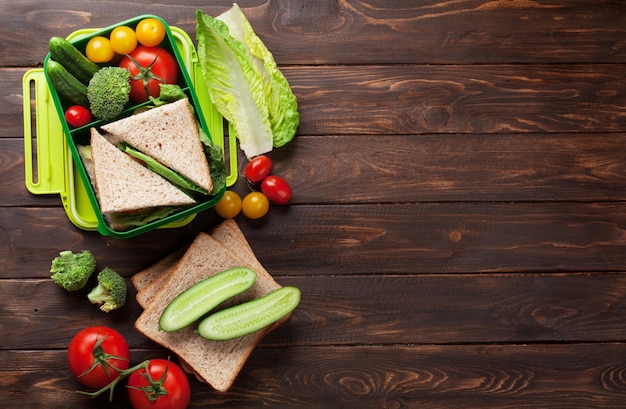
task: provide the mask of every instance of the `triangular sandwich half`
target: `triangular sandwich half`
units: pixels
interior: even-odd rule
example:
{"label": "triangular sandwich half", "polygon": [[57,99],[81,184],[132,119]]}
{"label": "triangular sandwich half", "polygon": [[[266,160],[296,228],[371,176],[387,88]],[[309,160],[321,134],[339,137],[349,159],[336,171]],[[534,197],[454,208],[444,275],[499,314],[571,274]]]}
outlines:
{"label": "triangular sandwich half", "polygon": [[188,179],[207,192],[211,192],[213,187],[208,161],[199,134],[198,127],[189,99],[185,98],[180,100],[163,105],[101,126],[101,130],[105,132],[106,139],[117,146],[121,141],[125,143]]}
{"label": "triangular sandwich half", "polygon": [[158,218],[162,218],[184,207],[192,205],[197,202],[162,177],[151,171],[120,150],[104,138],[96,129],[91,128],[91,155],[93,167],[94,185],[101,212],[113,230],[123,230],[136,226],[140,226]]}

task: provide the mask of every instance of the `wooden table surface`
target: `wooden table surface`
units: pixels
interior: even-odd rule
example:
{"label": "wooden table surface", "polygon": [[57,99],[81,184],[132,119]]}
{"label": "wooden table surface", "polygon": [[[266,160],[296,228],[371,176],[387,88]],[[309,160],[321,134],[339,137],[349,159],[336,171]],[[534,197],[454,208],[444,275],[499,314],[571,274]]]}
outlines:
{"label": "wooden table surface", "polygon": [[[299,286],[303,300],[287,324],[268,335],[253,353],[229,393],[219,393],[191,378],[192,407],[281,408],[625,408],[626,396],[626,3],[616,0],[462,0],[452,1],[242,0],[238,3],[273,55],[298,97],[301,123],[293,143],[272,152],[276,171],[291,183],[295,194],[290,206],[272,209],[262,221],[236,219],[262,264],[281,284]],[[195,37],[195,10],[217,15],[231,7],[231,0],[162,2],[54,1],[4,0],[0,6],[0,307],[0,405],[4,408],[130,408],[124,391],[116,395],[115,404],[82,396],[66,365],[66,347],[74,334],[91,323],[112,326],[128,337],[133,362],[169,354],[132,328],[140,312],[132,287],[126,307],[107,315],[85,301],[84,294],[67,294],[49,279],[50,260],[62,249],[90,249],[99,259],[129,277],[221,222],[212,210],[202,213],[187,226],[120,241],[79,229],[69,222],[58,195],[34,195],[25,190],[24,136],[22,79],[27,70],[42,66],[49,38],[87,27],[103,27],[146,13],[156,14]],[[248,187],[240,180],[233,188],[243,194]]]}

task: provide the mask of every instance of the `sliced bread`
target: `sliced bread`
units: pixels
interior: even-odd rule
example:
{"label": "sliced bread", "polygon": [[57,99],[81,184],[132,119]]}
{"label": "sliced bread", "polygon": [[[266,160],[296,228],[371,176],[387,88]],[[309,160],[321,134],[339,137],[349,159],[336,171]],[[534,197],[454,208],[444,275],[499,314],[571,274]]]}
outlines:
{"label": "sliced bread", "polygon": [[185,98],[104,125],[100,128],[105,132],[108,140],[115,145],[125,142],[140,151],[187,178],[210,193],[212,189],[212,182],[209,166],[199,134],[197,123],[188,99]]}
{"label": "sliced bread", "polygon": [[135,212],[140,210],[168,206],[185,206],[195,204],[195,200],[190,197],[160,176],[146,168],[122,152],[104,138],[95,128],[91,128],[91,155],[93,164],[94,184],[101,212],[106,217],[119,213]]}
{"label": "sliced bread", "polygon": [[[237,238],[233,248],[228,248],[207,233],[200,233],[193,242],[178,263],[172,265],[160,283],[158,291],[144,304],[145,310],[135,322],[135,327],[138,331],[162,346],[169,349],[202,381],[207,383],[219,391],[225,391],[229,389],[250,354],[263,337],[271,330],[285,321],[286,317],[278,323],[237,339],[225,341],[211,341],[204,339],[194,332],[194,326],[170,333],[159,330],[159,319],[164,309],[174,297],[192,285],[203,279],[226,269],[238,266],[248,266],[257,272],[257,279],[253,287],[239,296],[234,297],[225,304],[231,305],[260,297],[281,287],[261,265],[245,248]],[[228,233],[224,229],[223,233],[232,240],[238,233]],[[156,282],[152,283],[139,292],[147,291]]]}

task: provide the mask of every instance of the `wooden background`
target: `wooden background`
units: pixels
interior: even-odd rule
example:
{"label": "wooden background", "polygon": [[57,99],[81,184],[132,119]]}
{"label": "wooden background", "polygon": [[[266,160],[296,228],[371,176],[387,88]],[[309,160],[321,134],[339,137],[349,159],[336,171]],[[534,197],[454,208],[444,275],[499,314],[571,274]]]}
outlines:
{"label": "wooden background", "polygon": [[[260,260],[280,283],[299,286],[304,300],[288,323],[268,336],[252,355],[230,392],[221,395],[192,379],[192,407],[281,408],[625,408],[626,400],[626,4],[620,0],[424,0],[418,1],[240,0],[240,6],[290,82],[300,104],[301,123],[296,140],[273,153],[275,172],[290,181],[295,193],[290,207],[273,208],[263,221],[237,220]],[[26,71],[43,63],[49,38],[87,27],[103,27],[145,13],[157,14],[195,37],[195,10],[216,15],[230,8],[231,1],[179,1],[169,5],[148,1],[5,1],[0,2],[0,332],[0,390],[3,407],[112,408],[106,399],[88,399],[72,391],[80,387],[69,375],[64,350],[74,334],[89,324],[109,325],[121,331],[131,343],[133,361],[168,355],[132,328],[140,309],[131,296],[126,308],[106,315],[84,301],[84,294],[66,294],[49,279],[50,260],[62,249],[90,248],[98,258],[128,277],[220,222],[209,210],[184,227],[121,241],[78,230],[68,221],[58,196],[33,196],[24,188],[24,154],[21,80]],[[115,408],[130,408],[123,391],[116,394]]]}

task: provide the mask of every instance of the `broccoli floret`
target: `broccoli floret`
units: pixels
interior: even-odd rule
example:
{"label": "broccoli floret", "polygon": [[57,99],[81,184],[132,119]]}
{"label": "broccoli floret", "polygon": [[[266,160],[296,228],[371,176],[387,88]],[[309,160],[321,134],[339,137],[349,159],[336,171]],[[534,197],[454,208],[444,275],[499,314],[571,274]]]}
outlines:
{"label": "broccoli floret", "polygon": [[111,66],[102,68],[94,74],[87,87],[87,95],[90,105],[91,113],[97,118],[104,120],[113,119],[120,115],[129,99],[130,89],[130,72],[124,68]]}
{"label": "broccoli floret", "polygon": [[51,277],[56,284],[68,291],[75,291],[83,288],[87,283],[91,275],[95,271],[96,265],[96,260],[90,251],[84,250],[76,254],[69,250],[65,250],[60,252],[58,256],[53,259],[50,271],[52,273]]}
{"label": "broccoli floret", "polygon": [[88,298],[92,304],[100,304],[100,310],[107,312],[122,307],[125,303],[127,291],[127,286],[125,280],[114,270],[112,268],[106,267],[97,275],[98,285],[88,294]]}

